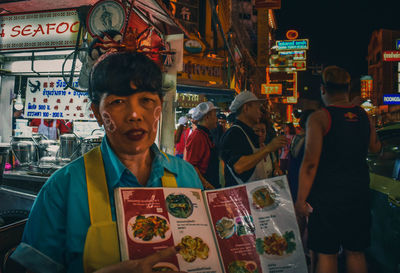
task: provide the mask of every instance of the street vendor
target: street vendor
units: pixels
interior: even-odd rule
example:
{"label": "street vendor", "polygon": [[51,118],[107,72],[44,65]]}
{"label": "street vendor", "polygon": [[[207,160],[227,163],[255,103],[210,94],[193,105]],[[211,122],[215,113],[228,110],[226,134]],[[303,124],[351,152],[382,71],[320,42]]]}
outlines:
{"label": "street vendor", "polygon": [[38,133],[45,136],[47,138],[51,140],[57,140],[60,134],[68,133],[72,131],[72,123],[70,122],[65,122],[64,120],[46,119],[34,119],[30,121],[30,126],[33,126],[38,127]]}
{"label": "street vendor", "polygon": [[25,229],[21,243],[11,257],[32,272],[139,272],[143,273],[150,272],[154,264],[176,254],[175,247],[170,247],[144,259],[121,262],[116,223],[116,215],[113,190],[118,187],[178,187],[203,188],[195,170],[190,164],[181,159],[161,152],[154,143],[162,108],[162,74],[160,68],[143,53],[133,52],[113,52],[104,54],[92,69],[89,88],[89,96],[92,102],[91,107],[100,126],[104,126],[106,134],[101,145],[53,174],[38,194]]}

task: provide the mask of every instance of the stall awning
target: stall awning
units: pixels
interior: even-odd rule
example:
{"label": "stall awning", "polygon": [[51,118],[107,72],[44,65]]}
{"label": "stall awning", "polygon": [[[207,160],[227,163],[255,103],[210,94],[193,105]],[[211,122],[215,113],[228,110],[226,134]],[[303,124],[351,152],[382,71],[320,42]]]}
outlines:
{"label": "stall awning", "polygon": [[235,96],[235,90],[231,89],[224,89],[208,87],[196,86],[187,85],[177,84],[177,93],[186,93],[195,94],[214,95],[215,95]]}

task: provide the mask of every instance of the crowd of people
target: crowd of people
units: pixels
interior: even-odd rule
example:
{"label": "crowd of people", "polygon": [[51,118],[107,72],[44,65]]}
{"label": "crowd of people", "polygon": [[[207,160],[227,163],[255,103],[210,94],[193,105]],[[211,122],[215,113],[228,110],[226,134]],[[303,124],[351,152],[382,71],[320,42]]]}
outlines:
{"label": "crowd of people", "polygon": [[243,91],[235,97],[229,108],[232,116],[228,118],[211,102],[203,102],[190,111],[190,115],[181,117],[175,136],[175,156],[165,154],[154,144],[157,126],[162,110],[162,74],[160,68],[144,54],[135,52],[114,52],[103,55],[93,68],[89,88],[92,109],[99,124],[105,127],[105,136],[101,145],[53,174],[42,188],[31,211],[21,243],[12,255],[13,259],[32,272],[151,272],[154,264],[176,254],[176,250],[173,246],[145,258],[121,262],[117,236],[114,195],[113,190],[118,187],[185,187],[207,189],[233,186],[284,174],[288,175],[297,214],[303,230],[308,222],[308,248],[317,254],[316,272],[337,272],[337,254],[342,246],[348,256],[348,272],[367,272],[363,251],[369,244],[368,169],[365,161],[368,148],[375,153],[381,148],[373,126],[364,110],[351,103],[347,94],[350,78],[347,72],[338,67],[327,67],[322,74],[321,96],[325,107],[303,112],[297,134],[292,124],[285,125],[281,133],[275,132],[269,114],[263,106],[264,100],[257,98],[252,92]]}

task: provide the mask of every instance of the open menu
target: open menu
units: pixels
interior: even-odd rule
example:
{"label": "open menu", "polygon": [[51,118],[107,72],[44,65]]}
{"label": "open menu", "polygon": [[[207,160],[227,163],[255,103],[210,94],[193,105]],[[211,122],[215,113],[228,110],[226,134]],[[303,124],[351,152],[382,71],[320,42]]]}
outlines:
{"label": "open menu", "polygon": [[286,176],[281,176],[227,188],[203,191],[190,188],[118,188],[114,191],[121,253],[122,260],[142,258],[167,247],[176,245],[180,247],[177,255],[154,266],[153,271],[178,270],[197,273],[238,273],[307,272],[305,258]]}

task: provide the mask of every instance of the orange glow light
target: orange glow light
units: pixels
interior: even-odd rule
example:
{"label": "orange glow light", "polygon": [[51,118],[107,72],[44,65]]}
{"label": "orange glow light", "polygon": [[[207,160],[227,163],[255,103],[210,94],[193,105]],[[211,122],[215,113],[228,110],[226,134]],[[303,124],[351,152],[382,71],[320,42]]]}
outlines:
{"label": "orange glow light", "polygon": [[286,33],[286,35],[287,39],[292,40],[293,40],[297,39],[299,35],[298,31],[294,30],[288,30]]}

